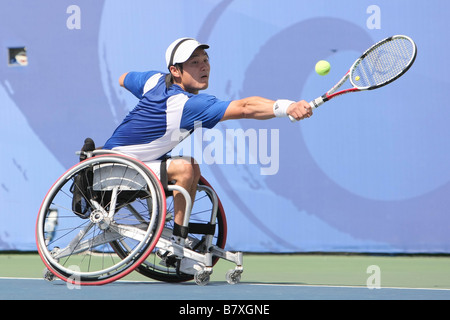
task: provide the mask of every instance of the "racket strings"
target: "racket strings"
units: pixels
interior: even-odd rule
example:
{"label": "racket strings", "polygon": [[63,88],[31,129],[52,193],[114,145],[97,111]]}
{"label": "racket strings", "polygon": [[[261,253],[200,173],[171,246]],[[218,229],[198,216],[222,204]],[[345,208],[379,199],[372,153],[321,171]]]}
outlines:
{"label": "racket strings", "polygon": [[352,75],[352,82],[357,88],[379,86],[394,79],[402,73],[411,63],[415,54],[415,46],[408,38],[393,38],[374,47],[355,65],[351,73]]}

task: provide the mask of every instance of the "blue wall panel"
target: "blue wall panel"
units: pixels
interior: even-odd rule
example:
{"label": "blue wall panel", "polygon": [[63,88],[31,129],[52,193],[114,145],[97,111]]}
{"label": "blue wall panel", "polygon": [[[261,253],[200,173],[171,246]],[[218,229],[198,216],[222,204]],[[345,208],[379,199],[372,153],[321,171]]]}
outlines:
{"label": "blue wall panel", "polygon": [[[0,137],[2,153],[0,160],[0,250],[34,250],[34,225],[40,203],[54,180],[77,161],[76,153],[86,136],[91,136],[101,146],[118,123],[136,103],[136,98],[118,86],[117,78],[124,72],[135,70],[165,70],[164,55],[166,47],[177,37],[190,36],[210,44],[209,54],[212,66],[209,93],[225,101],[258,95],[273,99],[311,100],[322,94],[342,76],[359,54],[376,41],[395,34],[405,34],[413,38],[418,46],[417,60],[411,70],[396,82],[379,90],[346,96],[328,103],[317,110],[312,118],[292,125],[286,118],[267,121],[244,120],[219,123],[214,134],[225,137],[227,132],[255,132],[262,143],[268,138],[268,154],[250,146],[240,155],[223,139],[223,158],[211,165],[194,146],[211,147],[206,131],[198,132],[177,151],[199,156],[203,173],[219,193],[227,213],[228,225],[228,246],[235,250],[283,252],[334,251],[365,252],[450,252],[449,218],[450,196],[450,128],[448,124],[450,113],[446,100],[450,67],[445,57],[449,49],[447,15],[450,3],[442,1],[380,0],[373,3],[354,0],[328,1],[233,1],[229,0],[161,1],[136,0],[130,1],[53,1],[1,0],[0,21]],[[29,61],[26,67],[8,66],[8,48],[26,47]],[[314,73],[314,64],[321,59],[329,60],[333,68],[326,78]],[[269,167],[263,156],[271,156],[272,173],[262,174]],[[231,152],[236,161],[222,163]],[[244,164],[237,163],[239,157],[245,157]],[[73,5],[77,6],[79,14],[71,10]]]}

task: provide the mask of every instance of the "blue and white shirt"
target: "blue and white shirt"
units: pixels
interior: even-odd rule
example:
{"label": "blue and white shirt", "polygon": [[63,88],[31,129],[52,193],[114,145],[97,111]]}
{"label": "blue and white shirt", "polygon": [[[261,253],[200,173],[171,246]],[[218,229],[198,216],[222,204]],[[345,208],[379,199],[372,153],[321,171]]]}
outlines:
{"label": "blue and white shirt", "polygon": [[185,91],[178,85],[173,85],[167,88],[165,82],[166,74],[155,71],[147,72],[129,72],[124,79],[124,86],[139,99],[137,106],[130,112],[116,129],[111,137],[104,146],[105,149],[112,149],[131,154],[142,161],[150,161],[161,158],[173,149],[178,143],[189,135],[194,129],[194,124],[201,123],[202,128],[213,128],[222,118],[228,106],[231,101],[222,101],[213,96],[205,94],[192,94]]}

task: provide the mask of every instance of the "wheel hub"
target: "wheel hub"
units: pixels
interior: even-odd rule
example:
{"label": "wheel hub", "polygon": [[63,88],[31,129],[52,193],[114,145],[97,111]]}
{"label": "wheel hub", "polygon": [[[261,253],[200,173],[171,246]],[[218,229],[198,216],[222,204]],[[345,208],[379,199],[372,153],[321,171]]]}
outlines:
{"label": "wheel hub", "polygon": [[91,213],[90,217],[90,221],[93,223],[98,225],[100,229],[104,230],[108,228],[109,224],[109,219],[104,214],[101,210],[95,210]]}

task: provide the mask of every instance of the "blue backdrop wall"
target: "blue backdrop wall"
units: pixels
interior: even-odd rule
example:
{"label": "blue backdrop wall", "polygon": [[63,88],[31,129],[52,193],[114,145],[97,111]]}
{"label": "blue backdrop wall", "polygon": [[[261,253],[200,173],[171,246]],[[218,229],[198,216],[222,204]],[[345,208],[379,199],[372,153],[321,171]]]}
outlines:
{"label": "blue backdrop wall", "polygon": [[[137,100],[118,85],[117,78],[126,71],[165,70],[164,53],[168,45],[176,38],[190,36],[209,43],[212,72],[208,92],[225,101],[258,95],[273,99],[310,100],[322,94],[343,75],[354,60],[374,42],[395,34],[405,34],[413,38],[419,47],[415,66],[404,77],[391,85],[375,91],[345,96],[319,108],[313,118],[292,125],[287,119],[231,121],[217,125],[218,132],[254,132],[261,141],[268,140],[267,149],[271,157],[272,172],[263,174],[269,163],[261,156],[262,144],[257,148],[247,147],[244,162],[202,163],[200,168],[221,197],[228,219],[228,247],[235,250],[280,252],[337,251],[360,252],[450,252],[450,165],[450,125],[450,109],[447,105],[446,93],[450,68],[446,56],[449,49],[448,17],[450,2],[433,0],[315,1],[224,0],[166,1],[134,0],[130,1],[0,0],[0,137],[2,154],[0,160],[0,250],[34,250],[34,225],[39,206],[51,184],[69,167],[77,162],[75,151],[79,150],[85,137],[90,136],[101,146]],[[27,47],[28,66],[10,66],[8,54],[9,48]],[[314,73],[315,62],[322,59],[330,61],[333,70],[325,78]],[[181,148],[186,153],[199,151],[192,147],[197,142],[208,148],[209,141],[201,131],[192,137],[190,147]],[[224,142],[223,155],[236,151]]]}

